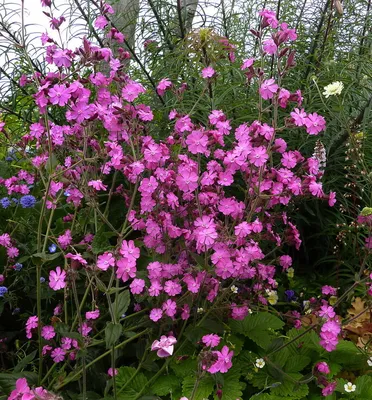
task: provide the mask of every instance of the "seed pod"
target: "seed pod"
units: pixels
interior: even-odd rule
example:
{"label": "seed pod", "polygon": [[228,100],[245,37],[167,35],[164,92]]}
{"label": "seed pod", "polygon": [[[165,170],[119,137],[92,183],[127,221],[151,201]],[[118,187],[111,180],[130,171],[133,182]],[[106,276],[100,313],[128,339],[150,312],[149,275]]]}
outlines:
{"label": "seed pod", "polygon": [[336,10],[339,15],[343,15],[343,8],[342,4],[340,0],[334,0],[334,6]]}

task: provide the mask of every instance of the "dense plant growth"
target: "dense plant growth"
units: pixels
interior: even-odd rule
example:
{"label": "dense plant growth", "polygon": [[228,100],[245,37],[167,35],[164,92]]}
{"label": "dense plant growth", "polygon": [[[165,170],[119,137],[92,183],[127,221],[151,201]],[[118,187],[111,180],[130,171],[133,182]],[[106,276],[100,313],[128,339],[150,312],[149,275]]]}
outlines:
{"label": "dense plant growth", "polygon": [[[372,212],[361,189],[370,194],[369,160],[365,148],[369,133],[358,131],[366,110],[351,123],[340,111],[350,100],[342,77],[321,86],[316,76],[311,79],[322,105],[305,96],[312,91],[296,86],[296,74],[306,72],[304,56],[295,52],[298,33],[274,11],[262,7],[250,32],[254,46],[245,47],[210,28],[192,29],[180,15],[181,38],[162,32],[167,51],[154,39],[147,39],[137,55],[134,42],[116,27],[114,10],[110,4],[93,2],[97,12],[94,21],[80,8],[90,31],[75,51],[45,32],[40,39],[45,49],[46,68],[40,68],[27,50],[24,22],[17,51],[21,53],[22,72],[15,83],[20,101],[12,110],[4,100],[1,128],[4,155],[0,180],[2,219],[0,250],[4,268],[0,278],[0,308],[3,324],[0,384],[5,399],[234,399],[256,400],[342,398],[368,399],[371,395],[370,363],[370,300],[372,275],[369,269],[372,244]],[[317,258],[302,245],[303,235],[315,250],[320,245],[332,272],[340,273],[335,259],[347,253],[353,273],[335,281],[326,273],[318,282],[307,282],[313,267],[309,261]],[[320,136],[327,138],[328,125],[344,129],[342,166],[329,160]],[[60,33],[65,20],[48,0],[41,0],[52,29]],[[326,220],[339,233],[330,251],[327,231],[308,232],[320,223],[307,221],[314,217]],[[336,193],[340,186],[333,176],[342,176],[341,200]],[[31,113],[22,114],[22,101],[28,109],[30,100],[33,104]]]}

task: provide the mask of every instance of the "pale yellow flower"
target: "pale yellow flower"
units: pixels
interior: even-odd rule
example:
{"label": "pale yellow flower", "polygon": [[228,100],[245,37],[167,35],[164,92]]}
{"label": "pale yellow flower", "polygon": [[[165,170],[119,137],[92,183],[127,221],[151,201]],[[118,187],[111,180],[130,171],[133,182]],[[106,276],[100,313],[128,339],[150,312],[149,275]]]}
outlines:
{"label": "pale yellow flower", "polygon": [[339,81],[336,81],[324,87],[324,90],[323,95],[327,98],[334,95],[340,95],[344,87],[343,83]]}

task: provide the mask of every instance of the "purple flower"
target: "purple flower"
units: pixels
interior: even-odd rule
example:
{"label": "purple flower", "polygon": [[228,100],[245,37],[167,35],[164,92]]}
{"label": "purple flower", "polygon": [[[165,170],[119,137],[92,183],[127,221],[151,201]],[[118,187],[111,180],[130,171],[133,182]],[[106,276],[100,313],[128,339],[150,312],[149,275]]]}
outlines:
{"label": "purple flower", "polygon": [[30,195],[25,195],[27,196],[23,196],[20,200],[20,203],[23,209],[24,208],[31,208],[35,206],[36,202],[36,200],[34,196]]}

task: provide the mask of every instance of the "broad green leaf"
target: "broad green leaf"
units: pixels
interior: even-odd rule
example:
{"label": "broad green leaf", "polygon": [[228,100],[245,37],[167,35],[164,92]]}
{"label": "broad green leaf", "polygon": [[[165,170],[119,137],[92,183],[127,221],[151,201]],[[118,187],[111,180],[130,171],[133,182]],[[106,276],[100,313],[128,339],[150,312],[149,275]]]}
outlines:
{"label": "broad green leaf", "polygon": [[123,314],[125,314],[130,304],[130,295],[129,290],[125,290],[125,291],[117,295],[117,297],[113,304],[113,309],[116,315],[117,319],[120,319]]}
{"label": "broad green leaf", "polygon": [[153,393],[159,396],[165,396],[170,395],[170,393],[174,394],[174,392],[178,389],[180,385],[180,381],[179,378],[174,375],[164,375],[166,376],[161,376],[152,384],[151,389]]}
{"label": "broad green leaf", "polygon": [[270,344],[274,337],[272,331],[280,329],[284,326],[284,322],[274,315],[267,312],[260,312],[255,314],[249,315],[242,321],[230,320],[229,324],[233,332],[239,333],[244,335],[251,339],[259,346],[263,348],[267,348]]}
{"label": "broad green leaf", "polygon": [[147,379],[144,374],[140,372],[135,375],[137,369],[130,367],[121,367],[118,369],[118,373],[115,378],[116,382],[117,389],[118,399],[123,400],[132,400],[136,399],[141,390],[145,387],[147,383]]}
{"label": "broad green leaf", "polygon": [[122,328],[121,324],[117,324],[110,322],[106,325],[105,332],[105,336],[106,348],[108,349],[110,348],[117,342],[120,337],[122,332]]}
{"label": "broad green leaf", "polygon": [[311,361],[310,357],[299,355],[292,355],[287,361],[284,368],[285,372],[299,372],[305,368]]}
{"label": "broad green leaf", "polygon": [[189,375],[193,372],[195,372],[197,368],[197,360],[190,357],[188,358],[179,360],[175,359],[170,363],[170,366],[177,376],[181,378],[187,377]]}
{"label": "broad green leaf", "polygon": [[[223,379],[222,390],[222,400],[235,400],[243,395],[242,391],[246,387],[245,383],[240,381],[240,373],[236,370],[232,369],[225,374],[221,374]],[[219,400],[215,394],[214,399]]]}
{"label": "broad green leaf", "polygon": [[209,375],[207,375],[198,382],[196,382],[196,378],[194,375],[190,375],[185,377],[182,383],[182,387],[183,389],[182,393],[184,397],[190,398],[194,390],[194,394],[193,399],[196,400],[201,400],[208,399],[212,393],[215,385],[213,378]]}

